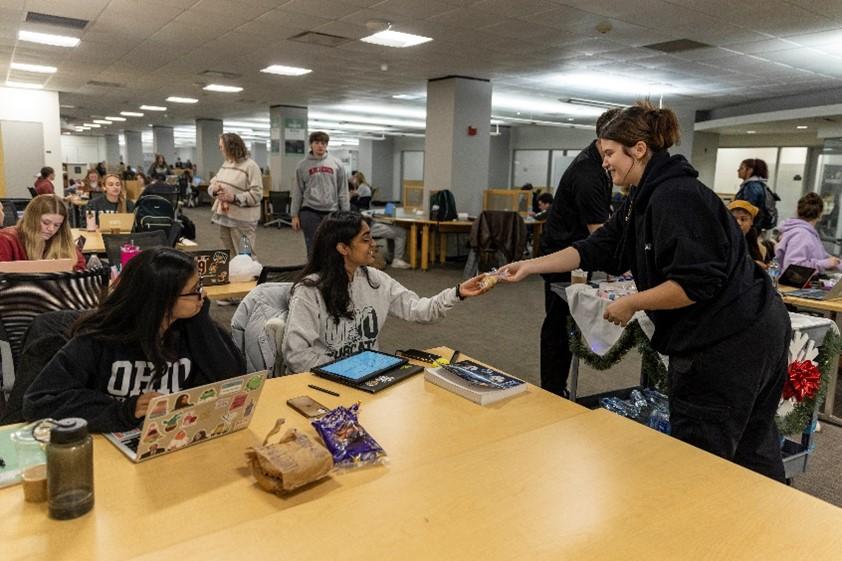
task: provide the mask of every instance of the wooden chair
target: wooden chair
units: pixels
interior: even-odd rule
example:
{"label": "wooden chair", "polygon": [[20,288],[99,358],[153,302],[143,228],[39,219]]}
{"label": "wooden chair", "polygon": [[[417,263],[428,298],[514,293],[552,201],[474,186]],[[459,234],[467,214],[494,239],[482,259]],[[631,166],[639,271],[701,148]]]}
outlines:
{"label": "wooden chair", "polygon": [[138,180],[126,180],[123,182],[125,187],[127,197],[129,200],[136,201],[140,196],[140,186]]}
{"label": "wooden chair", "polygon": [[413,180],[405,180],[403,183],[403,193],[402,204],[406,212],[413,212],[424,208],[424,185],[423,181]]}
{"label": "wooden chair", "polygon": [[483,192],[483,210],[493,210],[514,211],[519,212],[522,216],[526,216],[531,208],[532,200],[532,191],[525,191],[518,189],[488,189]]}

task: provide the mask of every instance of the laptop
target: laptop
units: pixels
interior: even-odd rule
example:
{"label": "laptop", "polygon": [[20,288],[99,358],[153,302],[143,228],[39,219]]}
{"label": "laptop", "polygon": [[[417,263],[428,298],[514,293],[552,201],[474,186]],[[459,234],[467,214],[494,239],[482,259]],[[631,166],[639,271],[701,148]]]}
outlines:
{"label": "laptop", "polygon": [[804,288],[808,286],[810,281],[817,271],[816,269],[809,267],[791,264],[786,268],[778,279],[778,283],[786,286],[790,286],[798,288]]}
{"label": "laptop", "polygon": [[99,213],[99,230],[103,233],[113,233],[115,229],[120,233],[131,233],[134,225],[135,217],[134,213]]}
{"label": "laptop", "polygon": [[267,371],[260,371],[157,397],[151,401],[142,427],[131,431],[108,433],[103,435],[132,461],[137,463],[191,446],[198,443],[244,429],[250,424],[265,382]]}
{"label": "laptop", "polygon": [[64,272],[71,272],[76,264],[78,259],[70,258],[64,258],[60,259],[26,260],[0,262],[0,273],[41,273]]}
{"label": "laptop", "polygon": [[[419,367],[417,371],[413,372],[408,369],[400,370],[408,363],[408,359],[372,350],[363,350],[350,355],[319,366],[312,369],[313,373],[321,377],[368,392],[373,393],[424,369]],[[382,378],[382,384],[373,382]]]}
{"label": "laptop", "polygon": [[793,291],[786,293],[786,296],[790,296],[818,300],[833,300],[842,298],[842,282],[837,282],[829,291],[821,288],[806,288]]}

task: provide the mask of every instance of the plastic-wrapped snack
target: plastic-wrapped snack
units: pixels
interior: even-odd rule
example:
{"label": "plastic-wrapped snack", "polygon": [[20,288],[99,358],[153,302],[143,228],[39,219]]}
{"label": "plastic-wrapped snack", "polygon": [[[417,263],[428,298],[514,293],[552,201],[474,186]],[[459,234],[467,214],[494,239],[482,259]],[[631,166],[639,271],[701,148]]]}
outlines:
{"label": "plastic-wrapped snack", "polygon": [[376,441],[358,422],[359,402],[348,408],[340,406],[332,410],[319,419],[311,423],[322,438],[327,448],[333,457],[335,465],[339,467],[354,467],[381,462],[386,453]]}
{"label": "plastic-wrapped snack", "polygon": [[626,402],[616,397],[605,397],[600,399],[600,403],[601,407],[625,417],[630,418],[634,418],[637,414],[636,410]]}
{"label": "plastic-wrapped snack", "polygon": [[492,274],[485,274],[479,282],[480,286],[483,291],[488,291],[492,289],[497,283],[500,277],[496,274],[490,273]]}

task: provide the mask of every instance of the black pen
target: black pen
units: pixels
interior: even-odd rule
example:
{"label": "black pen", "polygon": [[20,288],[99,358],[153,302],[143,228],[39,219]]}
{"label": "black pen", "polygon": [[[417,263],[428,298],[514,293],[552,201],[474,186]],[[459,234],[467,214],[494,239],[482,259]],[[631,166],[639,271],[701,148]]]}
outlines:
{"label": "black pen", "polygon": [[449,362],[452,364],[456,361],[460,352],[459,350],[455,350]]}
{"label": "black pen", "polygon": [[308,383],[308,387],[318,391],[320,391],[333,396],[339,397],[341,395],[335,392],[315,385],[309,384]]}

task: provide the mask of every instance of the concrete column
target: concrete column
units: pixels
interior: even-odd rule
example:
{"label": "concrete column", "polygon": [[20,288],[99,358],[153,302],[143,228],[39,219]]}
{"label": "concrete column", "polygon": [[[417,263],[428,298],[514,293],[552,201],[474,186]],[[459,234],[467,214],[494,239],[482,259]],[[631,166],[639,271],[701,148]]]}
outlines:
{"label": "concrete column", "polygon": [[429,190],[450,189],[454,194],[457,210],[476,215],[481,211],[483,190],[489,187],[490,122],[492,87],[488,80],[451,76],[428,81],[427,92],[427,112],[424,171],[425,211],[429,211]]}
{"label": "concrete column", "polygon": [[143,149],[141,132],[126,130],[124,134],[126,150],[125,158],[125,164],[139,170],[143,168]]}
{"label": "concrete column", "polygon": [[223,132],[223,121],[216,119],[196,119],[195,123],[196,131],[196,158],[194,162],[197,166],[197,174],[206,181],[210,180],[211,174],[216,174],[223,162],[223,157],[219,150],[219,137]]}
{"label": "concrete column", "polygon": [[155,154],[161,153],[169,164],[174,163],[176,155],[175,150],[173,126],[161,126],[157,125],[152,127],[153,131],[153,159]]}
{"label": "concrete column", "polygon": [[383,140],[377,140],[359,139],[357,168],[363,172],[370,185],[377,190],[374,197],[379,201],[399,200],[402,196],[393,194],[393,164],[392,160],[394,148],[393,137],[387,137]]}
{"label": "concrete column", "polygon": [[252,159],[262,168],[266,170],[268,166],[268,150],[266,141],[261,140],[259,141],[253,141],[250,150]]}
{"label": "concrete column", "polygon": [[106,161],[109,166],[120,164],[120,155],[119,136],[116,134],[105,134],[106,150]]}
{"label": "concrete column", "polygon": [[490,136],[489,181],[489,188],[506,188],[510,187],[511,179],[511,162],[512,158],[511,141],[511,128],[506,126],[492,126],[491,130],[495,132],[495,136]]}
{"label": "concrete column", "polygon": [[694,105],[671,105],[666,101],[664,105],[674,111],[678,119],[681,134],[680,143],[669,150],[671,154],[683,154],[692,164],[693,149],[695,134],[694,127],[697,107]]}
{"label": "concrete column", "polygon": [[269,166],[272,179],[272,191],[290,191],[295,182],[295,171],[299,162],[306,157],[309,147],[307,142],[308,130],[308,108],[299,106],[279,105],[272,105],[270,109],[270,139]]}

